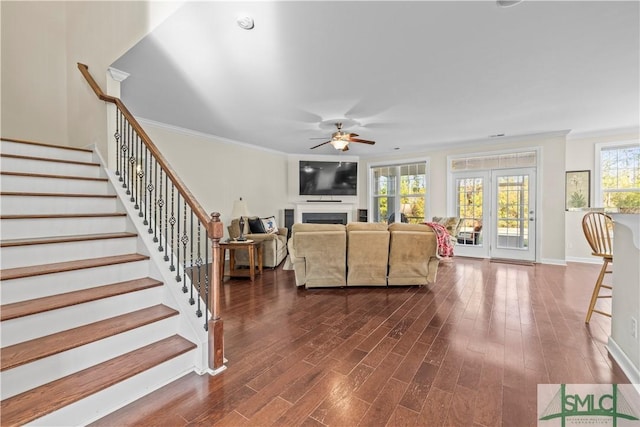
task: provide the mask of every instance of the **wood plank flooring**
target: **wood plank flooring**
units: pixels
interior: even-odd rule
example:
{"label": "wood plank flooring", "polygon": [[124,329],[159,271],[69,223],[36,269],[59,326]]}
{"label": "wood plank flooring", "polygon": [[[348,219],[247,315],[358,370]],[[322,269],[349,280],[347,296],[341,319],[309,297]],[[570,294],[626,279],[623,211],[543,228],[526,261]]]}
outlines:
{"label": "wood plank flooring", "polygon": [[226,280],[223,285],[222,308],[228,369],[215,377],[190,374],[93,424],[99,426],[148,425],[179,426],[461,426],[536,426],[537,383],[629,383],[625,376],[606,351],[611,319],[596,314],[588,326],[583,321],[599,266],[571,263],[567,267],[547,265],[525,266],[459,258],[441,263],[436,284],[424,287],[358,288],[304,290],[296,288],[292,271],[266,269],[253,284],[247,279]]}

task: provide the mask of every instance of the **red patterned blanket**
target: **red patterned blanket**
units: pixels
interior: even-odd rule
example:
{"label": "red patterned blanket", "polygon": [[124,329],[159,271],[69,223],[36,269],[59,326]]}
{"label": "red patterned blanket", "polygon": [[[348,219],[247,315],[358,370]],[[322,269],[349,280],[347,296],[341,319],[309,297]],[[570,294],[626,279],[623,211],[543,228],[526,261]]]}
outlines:
{"label": "red patterned blanket", "polygon": [[431,227],[434,231],[436,233],[438,248],[437,254],[439,258],[451,257],[454,255],[454,251],[450,236],[448,232],[444,226],[438,223],[432,222],[425,222],[425,224]]}

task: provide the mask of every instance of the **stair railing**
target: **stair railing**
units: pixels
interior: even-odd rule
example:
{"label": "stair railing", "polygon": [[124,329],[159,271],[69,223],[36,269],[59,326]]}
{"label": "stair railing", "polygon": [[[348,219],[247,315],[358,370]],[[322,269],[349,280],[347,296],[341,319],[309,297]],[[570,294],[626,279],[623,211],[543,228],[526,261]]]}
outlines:
{"label": "stair railing", "polygon": [[[120,99],[104,93],[90,74],[87,65],[78,63],[78,68],[100,100],[116,105],[116,131],[114,135],[116,147],[116,163],[115,172],[144,225],[148,227],[148,233],[153,235],[153,241],[158,244],[157,250],[162,253],[170,271],[175,272],[175,281],[182,284],[182,291],[188,295],[189,303],[196,306],[195,314],[199,317],[210,312],[211,318],[205,318],[204,328],[208,333],[208,366],[214,370],[221,368],[224,362],[223,339],[223,322],[220,315],[220,251],[219,242],[223,235],[223,225],[217,212],[208,215]],[[191,286],[186,286],[185,274],[191,275]],[[206,267],[210,249],[212,262]],[[205,306],[201,308],[201,299]]]}

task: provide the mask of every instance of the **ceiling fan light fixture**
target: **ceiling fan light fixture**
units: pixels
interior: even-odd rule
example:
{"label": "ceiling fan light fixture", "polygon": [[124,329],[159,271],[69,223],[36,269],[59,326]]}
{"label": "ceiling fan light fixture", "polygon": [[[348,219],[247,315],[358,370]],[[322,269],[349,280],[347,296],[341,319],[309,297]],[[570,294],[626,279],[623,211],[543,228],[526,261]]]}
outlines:
{"label": "ceiling fan light fixture", "polygon": [[348,145],[348,141],[343,139],[332,139],[330,142],[331,145],[337,150],[342,150]]}

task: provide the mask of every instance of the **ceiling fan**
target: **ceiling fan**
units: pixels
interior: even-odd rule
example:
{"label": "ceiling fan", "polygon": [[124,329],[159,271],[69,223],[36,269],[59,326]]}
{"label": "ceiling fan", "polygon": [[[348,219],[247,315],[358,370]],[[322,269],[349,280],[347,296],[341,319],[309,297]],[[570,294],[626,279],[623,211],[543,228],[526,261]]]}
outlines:
{"label": "ceiling fan", "polygon": [[332,134],[331,139],[313,147],[311,149],[317,148],[326,144],[330,144],[337,150],[345,151],[349,150],[348,144],[352,142],[359,143],[363,143],[371,145],[375,144],[375,141],[366,140],[357,138],[358,134],[345,132],[342,131],[342,122],[335,123],[337,131]]}

